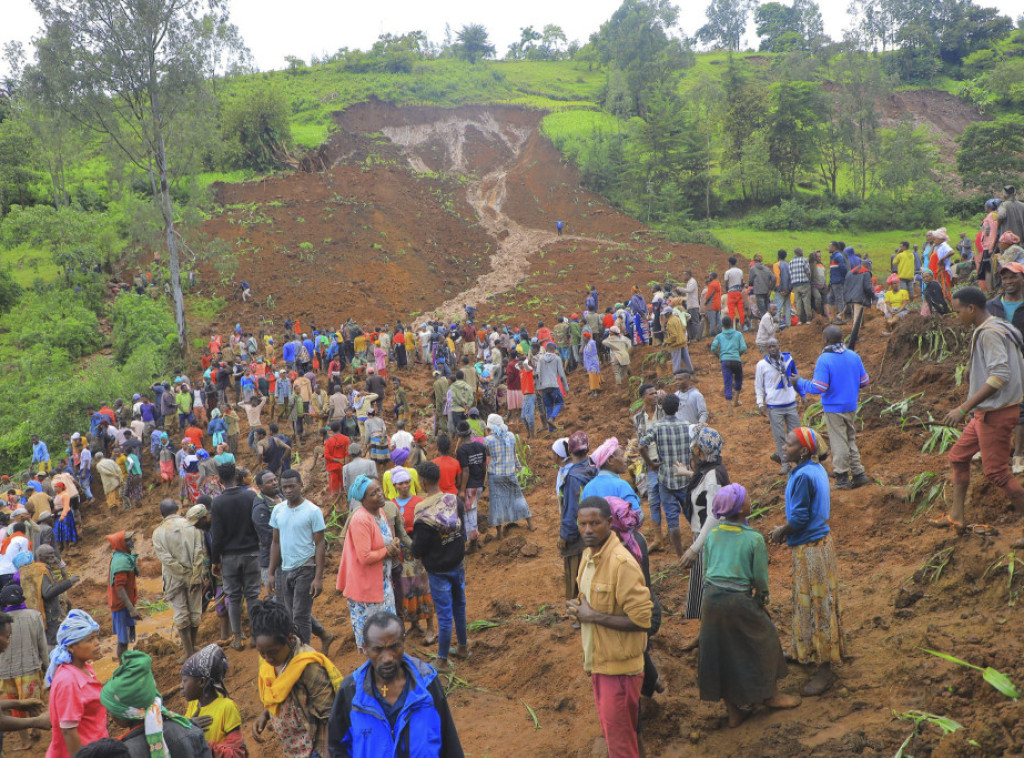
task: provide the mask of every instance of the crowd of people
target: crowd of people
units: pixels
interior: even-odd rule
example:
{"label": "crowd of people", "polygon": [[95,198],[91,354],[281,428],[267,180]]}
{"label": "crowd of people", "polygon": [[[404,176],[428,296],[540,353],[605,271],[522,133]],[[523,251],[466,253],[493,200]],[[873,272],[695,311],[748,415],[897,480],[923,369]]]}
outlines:
{"label": "crowd of people", "polygon": [[[922,254],[905,245],[892,257],[888,291],[877,292],[870,262],[841,242],[830,243],[827,272],[819,254],[779,251],[773,269],[756,256],[745,274],[732,257],[721,281],[711,272],[701,288],[690,270],[678,285],[659,285],[601,309],[597,288],[587,287],[580,312],[559,316],[551,327],[482,323],[471,305],[459,322],[432,320],[364,330],[351,318],[334,331],[287,320],[283,334],[252,333],[239,324],[226,340],[212,333],[198,369],[88,412],[81,430],[68,430],[61,455],[50,454],[54,441],[32,436],[30,476],[5,479],[4,539],[0,551],[0,732],[52,729],[48,756],[145,755],[159,742],[167,756],[244,756],[246,739],[263,741],[270,726],[287,758],[390,754],[463,755],[438,672],[471,663],[466,614],[466,561],[492,526],[498,540],[515,524],[536,528],[523,488],[524,440],[546,433],[554,458],[567,617],[579,633],[601,728],[612,757],[641,755],[640,702],[666,689],[649,645],[664,615],[651,581],[649,555],[669,548],[690,573],[684,618],[700,621],[700,631],[683,649],[698,649],[697,682],[703,700],[723,701],[729,725],[738,725],[758,707],[794,708],[801,699],[778,689],[787,669],[779,634],[767,614],[769,579],[765,537],[745,522],[751,506],[746,488],[729,475],[725,436],[714,428],[689,352],[702,340],[721,365],[724,399],[741,404],[747,332],[755,329],[754,402],[765,423],[770,457],[787,477],[784,522],[766,536],[791,548],[793,580],[792,659],[814,668],[800,693],[809,698],[829,690],[847,650],[835,545],[829,523],[832,491],[869,485],[856,443],[858,395],[870,382],[862,360],[845,342],[841,324],[860,307],[880,304],[892,324],[919,297],[938,315],[952,309],[972,333],[969,395],[942,423],[968,425],[950,453],[953,491],[949,512],[931,522],[936,527],[991,534],[989,525],[965,523],[971,459],[980,451],[985,476],[1022,507],[1024,492],[1013,473],[1024,468],[1024,358],[1024,254],[998,225],[987,238],[1000,249],[957,248],[969,271],[950,260],[946,230],[930,231]],[[103,629],[65,595],[80,579],[67,570],[79,557],[82,522],[100,503],[116,514],[141,507],[146,469],[161,501],[152,541],[182,652],[181,690],[188,705],[180,715],[165,708],[147,654],[133,648],[139,609],[137,531],[108,533],[107,599],[119,666],[106,684],[92,670]],[[573,385],[600,397],[605,366],[633,409],[625,443],[613,436],[593,445],[586,429],[565,430],[558,419]],[[314,613],[325,588],[329,538],[339,543],[334,590],[344,597],[356,646],[367,662],[345,677],[329,658],[336,635]],[[247,731],[226,686],[227,653],[251,646],[258,651],[257,694],[264,708]],[[832,319],[809,379],[780,344],[784,329],[822,314]],[[659,345],[672,369],[672,386],[629,383],[635,346]],[[433,377],[427,409],[411,408],[405,380],[427,370]],[[797,404],[808,395],[821,396],[825,432],[801,425]],[[308,500],[306,480],[323,466],[329,503]],[[209,609],[218,616],[219,639],[200,645],[199,622]],[[405,652],[410,633],[437,647],[430,663]],[[117,741],[108,739],[108,719],[130,730]],[[1024,223],[1015,197],[997,206]]]}

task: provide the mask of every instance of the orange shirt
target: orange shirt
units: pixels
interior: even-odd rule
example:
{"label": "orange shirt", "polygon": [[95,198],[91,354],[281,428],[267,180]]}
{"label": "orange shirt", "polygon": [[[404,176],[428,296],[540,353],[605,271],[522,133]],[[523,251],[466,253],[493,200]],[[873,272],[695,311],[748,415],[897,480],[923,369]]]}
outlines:
{"label": "orange shirt", "polygon": [[440,470],[440,474],[439,487],[441,491],[450,494],[457,494],[456,482],[462,470],[461,465],[456,458],[449,456],[439,456],[431,461],[436,464]]}
{"label": "orange shirt", "polygon": [[710,282],[707,289],[707,298],[709,301],[708,309],[712,311],[721,311],[721,302],[722,292],[720,280],[715,279]]}
{"label": "orange shirt", "polygon": [[202,430],[194,426],[189,426],[185,431],[184,436],[190,440],[195,445],[197,449],[202,446],[203,438],[203,434]]}
{"label": "orange shirt", "polygon": [[328,437],[324,444],[324,457],[326,469],[340,471],[343,467],[345,460],[348,456],[349,448],[351,440],[347,435],[336,433]]}

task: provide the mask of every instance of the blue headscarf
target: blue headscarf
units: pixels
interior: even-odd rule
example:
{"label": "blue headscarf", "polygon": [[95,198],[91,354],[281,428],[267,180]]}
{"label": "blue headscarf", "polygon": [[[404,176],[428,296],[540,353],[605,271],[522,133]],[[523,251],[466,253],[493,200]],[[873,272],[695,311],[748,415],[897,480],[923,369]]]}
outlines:
{"label": "blue headscarf", "polygon": [[348,495],[349,500],[362,501],[370,484],[376,480],[364,474],[358,476],[349,488]]}
{"label": "blue headscarf", "polygon": [[87,638],[100,630],[99,624],[86,612],[78,609],[72,609],[59,627],[56,635],[57,645],[50,653],[50,662],[44,678],[45,685],[49,687],[58,667],[63,664],[72,662],[72,657],[68,647]]}

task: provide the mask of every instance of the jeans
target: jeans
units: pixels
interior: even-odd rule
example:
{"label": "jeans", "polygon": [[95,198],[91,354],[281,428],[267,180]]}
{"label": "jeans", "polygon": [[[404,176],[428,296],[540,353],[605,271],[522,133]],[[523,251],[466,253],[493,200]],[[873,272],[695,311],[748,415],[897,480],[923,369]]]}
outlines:
{"label": "jeans", "polygon": [[534,427],[535,420],[536,394],[524,394],[523,401],[523,405],[521,411],[521,418],[528,429],[532,431]]}
{"label": "jeans", "polygon": [[688,348],[682,347],[671,351],[671,357],[674,374],[684,369],[688,370],[692,373],[694,369],[688,352]]}
{"label": "jeans", "polygon": [[662,520],[662,514],[658,473],[655,471],[648,471],[646,474],[647,488],[647,494],[650,517],[653,523],[660,528]]}
{"label": "jeans", "polygon": [[780,325],[779,329],[784,329],[791,324],[791,299],[789,293],[777,291],[775,295],[775,300],[778,311],[777,316]]}
{"label": "jeans", "polygon": [[256,434],[256,429],[259,427],[252,427],[249,432],[247,443],[249,448],[254,452],[259,452],[255,444]]}
{"label": "jeans", "polygon": [[581,363],[581,347],[580,343],[574,343],[571,347],[571,353],[574,363],[577,365]]}
{"label": "jeans", "polygon": [[724,395],[727,400],[733,399],[733,389],[737,394],[742,390],[743,376],[742,363],[739,361],[729,361],[721,361],[722,372],[724,385]]}
{"label": "jeans", "polygon": [[771,297],[770,293],[759,294],[761,293],[755,293],[755,298],[758,316],[765,314],[768,310]]}
{"label": "jeans", "polygon": [[227,554],[222,556],[221,567],[224,593],[229,598],[228,613],[232,633],[239,636],[242,632],[242,598],[245,597],[247,609],[258,600],[261,589],[261,579],[258,561],[258,553]]}
{"label": "jeans", "polygon": [[304,643],[309,644],[311,636],[313,598],[310,593],[310,588],[315,576],[315,565],[307,564],[291,570],[281,571],[278,599],[290,612],[298,636]]}
{"label": "jeans", "polygon": [[709,328],[709,335],[712,337],[720,333],[722,329],[721,322],[721,310],[710,310],[706,312]]}
{"label": "jeans", "polygon": [[845,283],[839,283],[830,285],[830,291],[832,295],[833,314],[833,318],[837,320],[842,320],[846,306],[845,299]]}
{"label": "jeans", "polygon": [[546,414],[546,417],[549,422],[558,416],[564,404],[562,395],[557,387],[540,389]]}
{"label": "jeans", "polygon": [[659,485],[660,506],[664,512],[665,518],[669,532],[679,532],[679,527],[680,515],[683,510],[683,505],[686,500],[686,488],[677,489],[671,489],[663,485]]}
{"label": "jeans", "polygon": [[464,647],[467,643],[465,581],[465,568],[461,564],[457,569],[442,573],[427,573],[432,598],[437,616],[438,630],[438,657],[443,660],[448,659],[451,642],[453,619],[458,644]]}
{"label": "jeans", "polygon": [[559,347],[558,352],[564,364],[568,364],[570,358],[571,352],[571,347]]}
{"label": "jeans", "polygon": [[80,472],[79,482],[87,499],[92,499],[93,495],[91,491],[91,483],[92,477],[91,470],[84,470]]}

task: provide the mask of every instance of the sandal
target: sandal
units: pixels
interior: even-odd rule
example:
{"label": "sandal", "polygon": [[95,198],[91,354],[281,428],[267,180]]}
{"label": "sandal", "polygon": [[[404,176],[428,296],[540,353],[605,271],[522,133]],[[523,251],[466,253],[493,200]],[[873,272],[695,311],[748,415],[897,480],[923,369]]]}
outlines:
{"label": "sandal", "polygon": [[988,525],[979,523],[979,524],[968,525],[967,530],[971,533],[978,536],[999,536],[999,530]]}
{"label": "sandal", "polygon": [[927,521],[932,526],[938,528],[947,528],[952,527],[959,531],[964,528],[964,523],[956,521],[951,518],[948,513],[944,513],[941,517]]}

